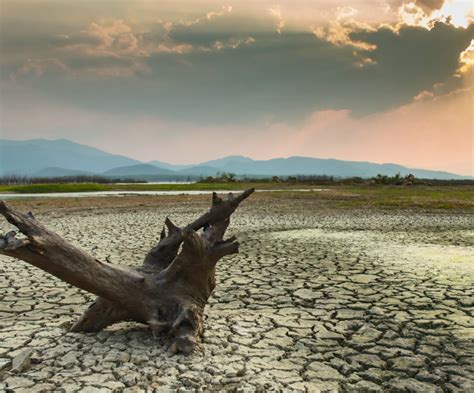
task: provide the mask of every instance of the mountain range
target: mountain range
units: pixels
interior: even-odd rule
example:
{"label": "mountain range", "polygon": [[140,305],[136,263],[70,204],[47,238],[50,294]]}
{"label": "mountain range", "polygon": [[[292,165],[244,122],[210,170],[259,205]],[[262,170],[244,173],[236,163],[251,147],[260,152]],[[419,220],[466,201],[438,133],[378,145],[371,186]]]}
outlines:
{"label": "mountain range", "polygon": [[54,177],[84,175],[98,175],[116,178],[127,178],[139,180],[182,180],[210,176],[214,176],[219,172],[230,172],[240,176],[258,177],[304,175],[325,175],[339,177],[372,177],[378,174],[392,176],[398,173],[403,176],[410,173],[419,178],[442,179],[466,179],[471,177],[458,175],[448,172],[409,168],[395,164],[376,164],[376,163],[302,157],[277,158],[268,160],[255,160],[242,156],[230,156],[193,165],[180,165],[157,161],[143,162],[121,155],[114,155],[96,148],[76,143],[66,139],[47,140],[43,139],[36,139],[20,141],[0,139],[0,176],[11,175],[24,175],[32,177]]}

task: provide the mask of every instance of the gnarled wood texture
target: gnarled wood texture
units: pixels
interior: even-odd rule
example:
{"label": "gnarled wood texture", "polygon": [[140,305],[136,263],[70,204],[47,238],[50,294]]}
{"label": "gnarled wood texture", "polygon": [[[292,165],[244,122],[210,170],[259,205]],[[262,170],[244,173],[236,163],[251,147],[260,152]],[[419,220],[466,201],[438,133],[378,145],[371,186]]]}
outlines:
{"label": "gnarled wood texture", "polygon": [[167,218],[159,241],[146,255],[143,265],[139,267],[126,267],[99,261],[40,224],[32,215],[18,212],[0,200],[0,213],[26,237],[17,238],[15,230],[0,236],[0,253],[29,263],[72,285],[97,295],[96,300],[73,326],[72,332],[96,332],[112,324],[126,320],[131,320],[148,324],[154,334],[164,331],[171,332],[175,337],[172,347],[173,352],[191,353],[203,328],[203,310],[215,286],[215,264],[224,256],[237,253],[239,244],[234,237],[224,240],[224,234],[229,224],[231,215],[243,200],[253,193],[254,189],[249,189],[235,197],[231,192],[225,200],[213,194],[211,207],[209,211],[183,228],[179,228]]}

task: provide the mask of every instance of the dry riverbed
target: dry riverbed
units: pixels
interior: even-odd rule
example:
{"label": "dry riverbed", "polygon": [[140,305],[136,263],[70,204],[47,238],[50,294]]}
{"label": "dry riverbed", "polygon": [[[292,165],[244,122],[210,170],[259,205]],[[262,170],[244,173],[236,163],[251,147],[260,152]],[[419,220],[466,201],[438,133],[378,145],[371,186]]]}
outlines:
{"label": "dry riverbed", "polygon": [[[467,392],[473,390],[474,368],[474,231],[472,211],[437,211],[336,207],[320,198],[260,194],[253,196],[235,213],[229,232],[237,235],[241,244],[240,254],[223,259],[218,266],[216,290],[207,309],[206,329],[198,352],[190,356],[170,354],[168,337],[154,339],[146,327],[130,323],[118,324],[98,334],[72,334],[67,329],[94,298],[22,262],[0,256],[0,391],[131,392],[166,391],[354,391]],[[208,196],[89,198],[85,200],[22,200],[11,203],[23,210],[33,210],[42,222],[98,258],[124,264],[139,264],[159,235],[164,219],[168,214],[179,225],[185,224],[208,207]],[[0,230],[11,228],[2,220]]]}

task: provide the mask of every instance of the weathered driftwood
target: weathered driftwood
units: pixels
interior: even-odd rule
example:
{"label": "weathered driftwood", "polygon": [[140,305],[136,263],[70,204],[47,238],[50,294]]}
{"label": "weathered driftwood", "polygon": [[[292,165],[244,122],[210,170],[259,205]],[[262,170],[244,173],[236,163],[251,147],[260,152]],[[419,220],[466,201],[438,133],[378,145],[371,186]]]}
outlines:
{"label": "weathered driftwood", "polygon": [[26,214],[16,211],[0,200],[0,213],[24,234],[26,238],[17,238],[15,230],[0,236],[0,253],[29,263],[51,274],[68,283],[99,296],[72,327],[73,332],[96,332],[114,323],[127,320],[148,324],[154,334],[163,331],[171,332],[174,336],[172,351],[190,353],[195,347],[197,338],[203,330],[203,310],[215,286],[215,267],[218,260],[227,255],[237,253],[239,245],[234,236],[224,241],[224,234],[229,224],[231,215],[243,200],[254,192],[252,188],[235,197],[231,193],[225,201],[213,193],[211,210],[183,228],[176,227],[167,217],[166,222],[167,234],[164,227],[159,241],[146,255],[143,265],[139,267],[129,267],[116,265],[96,259],[39,223],[31,213]]}

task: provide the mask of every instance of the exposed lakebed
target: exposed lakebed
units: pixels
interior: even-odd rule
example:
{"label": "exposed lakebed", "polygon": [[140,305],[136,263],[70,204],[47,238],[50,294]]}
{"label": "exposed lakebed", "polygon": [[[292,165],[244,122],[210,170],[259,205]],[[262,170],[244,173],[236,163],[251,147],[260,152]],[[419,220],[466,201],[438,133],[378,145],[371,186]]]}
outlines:
{"label": "exposed lakebed", "polygon": [[[217,288],[206,311],[205,331],[199,350],[191,356],[172,355],[169,350],[171,342],[167,337],[154,338],[146,327],[124,322],[97,334],[69,334],[67,328],[82,312],[94,297],[74,288],[22,262],[0,256],[0,364],[3,381],[0,388],[24,391],[63,389],[67,391],[111,391],[156,389],[162,391],[228,390],[257,391],[411,391],[415,392],[470,391],[473,382],[474,338],[473,300],[474,296],[474,232],[472,214],[452,213],[323,209],[310,199],[257,198],[247,200],[234,216],[228,233],[237,235],[241,244],[240,254],[221,260],[217,270]],[[169,216],[179,225],[185,224],[209,207],[202,199],[153,207],[38,213],[36,218],[103,261],[106,257],[114,263],[139,264],[159,235],[165,217]],[[18,373],[11,373],[12,361],[26,352],[31,350],[31,363]],[[2,221],[1,231],[11,228]]]}

